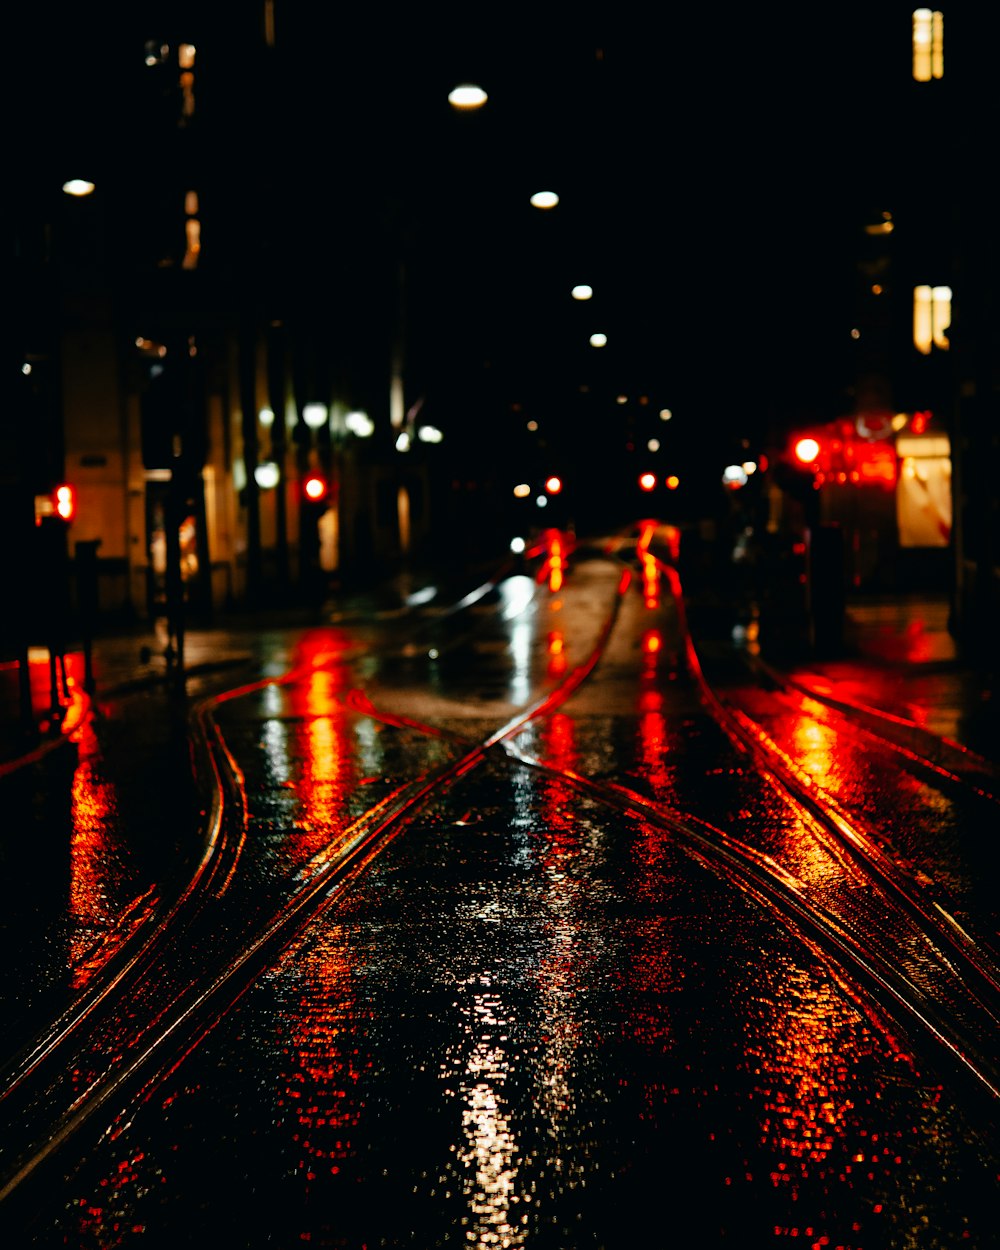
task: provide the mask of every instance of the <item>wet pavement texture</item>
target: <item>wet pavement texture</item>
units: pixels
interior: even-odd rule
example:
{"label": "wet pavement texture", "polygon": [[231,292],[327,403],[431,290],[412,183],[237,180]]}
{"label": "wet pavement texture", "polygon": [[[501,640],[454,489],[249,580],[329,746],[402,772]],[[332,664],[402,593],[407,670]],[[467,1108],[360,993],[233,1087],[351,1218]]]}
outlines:
{"label": "wet pavement texture", "polygon": [[[182,701],[162,686],[136,692],[80,726],[73,752],[54,752],[4,778],[5,802],[24,838],[5,841],[4,1055],[101,977],[150,916],[168,909],[205,851],[199,832],[217,818],[220,869],[133,985],[125,1007],[75,1044],[69,1082],[82,1093],[120,1050],[158,1053],[0,1203],[0,1227],[12,1246],[439,1246],[608,1247],[692,1245],[896,1247],[991,1245],[997,1196],[996,1098],[854,959],[837,958],[840,925],[891,987],[915,984],[915,1003],[953,1010],[989,1077],[997,1040],[983,1035],[977,998],[950,984],[880,884],[773,787],[707,707],[686,661],[683,623],[663,584],[644,583],[628,549],[616,559],[577,550],[564,577],[507,577],[455,611],[388,600],[341,603],[324,625],[227,636],[219,667],[188,678]],[[892,750],[837,731],[836,708],[761,691],[715,636],[701,652],[729,707],[747,717],[862,830],[876,821],[887,862],[950,904],[971,931],[996,939],[996,811],[989,794],[901,770]],[[899,658],[883,663],[881,687],[849,657],[798,669],[801,680],[900,717],[917,696],[895,690]],[[30,1100],[15,1089],[0,1102],[7,1140],[62,1094],[62,1070]],[[213,761],[230,776],[221,801],[186,731],[199,708]],[[958,737],[963,717],[921,704],[913,724]],[[549,704],[506,739],[500,734],[531,701]]]}

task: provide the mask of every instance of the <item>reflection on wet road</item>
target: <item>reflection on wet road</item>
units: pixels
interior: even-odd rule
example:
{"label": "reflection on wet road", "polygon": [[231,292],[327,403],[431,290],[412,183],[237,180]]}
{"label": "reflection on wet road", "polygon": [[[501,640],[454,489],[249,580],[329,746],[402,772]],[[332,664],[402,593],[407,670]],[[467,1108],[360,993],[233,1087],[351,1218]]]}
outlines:
{"label": "reflection on wet road", "polygon": [[[199,722],[220,787],[211,879],[157,936],[156,955],[96,1024],[73,1026],[68,1043],[0,1099],[9,1134],[29,1159],[64,1091],[65,1070],[104,1067],[112,1094],[70,1134],[58,1159],[29,1164],[0,1207],[37,1246],[428,1246],[573,1248],[696,1245],[888,1247],[989,1245],[997,1193],[995,936],[966,821],[991,819],[989,795],[912,770],[822,707],[752,685],[706,693],[651,533],[638,546],[541,552],[535,577],[509,578],[447,611],[425,597],[407,614],[359,613],[297,638],[282,670],[204,696]],[[92,882],[96,864],[116,898],[140,894],[126,851],[110,847],[77,875]],[[95,781],[73,809],[81,830],[116,799]],[[148,1051],[131,1081],[118,1080],[115,1052]]]}

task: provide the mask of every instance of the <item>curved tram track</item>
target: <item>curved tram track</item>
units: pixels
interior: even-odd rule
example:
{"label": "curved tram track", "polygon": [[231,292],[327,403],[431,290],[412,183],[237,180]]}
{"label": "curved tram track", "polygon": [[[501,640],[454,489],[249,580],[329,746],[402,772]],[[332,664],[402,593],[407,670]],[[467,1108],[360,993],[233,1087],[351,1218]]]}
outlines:
{"label": "curved tram track", "polygon": [[[1000,1090],[996,1045],[1000,1015],[1000,963],[990,934],[978,933],[931,875],[907,868],[877,825],[846,806],[832,789],[826,789],[736,700],[708,685],[685,619],[683,590],[668,549],[656,556],[652,531],[644,531],[636,547],[621,539],[600,554],[616,572],[584,660],[536,689],[528,702],[486,736],[476,741],[401,712],[381,691],[354,684],[340,696],[351,711],[446,743],[448,759],[393,785],[307,858],[245,929],[214,934],[211,959],[194,959],[216,905],[232,889],[244,859],[251,802],[238,758],[220,726],[220,709],[276,685],[291,686],[309,676],[305,668],[230,689],[198,702],[189,719],[195,760],[207,797],[203,852],[188,882],[172,901],[152,910],[69,1008],[6,1066],[0,1091],[0,1114],[8,1147],[0,1185],[0,1204],[29,1198],[34,1182],[75,1137],[114,1135],[297,937],[337,900],[353,879],[422,809],[486,761],[507,760],[506,767],[542,769],[612,809],[668,832],[690,857],[768,910],[824,961],[837,985],[890,1039],[901,1029],[913,1051],[951,1072],[987,1128],[994,1125]],[[644,794],[614,776],[591,777],[541,761],[517,743],[525,728],[572,706],[605,655],[627,597],[640,583],[640,576],[666,582],[673,600],[686,678],[742,765],[803,824],[826,868],[808,879],[768,848],[754,845],[752,825],[743,836]],[[927,735],[921,739],[898,721],[826,699],[837,733],[851,737],[853,751],[875,747],[932,785],[959,791],[996,821],[991,765]],[[448,620],[448,647],[478,634],[486,595],[496,590],[499,577],[431,618],[431,630]],[[760,688],[774,699],[807,699],[814,707],[822,697],[756,662]],[[400,655],[419,649],[423,626],[412,615],[396,623]],[[156,1012],[131,1015],[131,1001],[157,976],[162,977]],[[545,566],[540,564],[534,592],[543,595]],[[178,974],[163,980],[161,970],[175,960]],[[328,658],[321,654],[311,664],[321,670]],[[572,579],[572,561],[559,572]]]}

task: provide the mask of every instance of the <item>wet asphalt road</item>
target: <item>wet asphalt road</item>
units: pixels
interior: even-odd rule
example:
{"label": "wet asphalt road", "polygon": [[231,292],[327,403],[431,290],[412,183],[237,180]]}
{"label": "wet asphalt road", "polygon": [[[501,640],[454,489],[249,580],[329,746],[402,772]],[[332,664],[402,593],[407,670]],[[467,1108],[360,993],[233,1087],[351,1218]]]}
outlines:
{"label": "wet asphalt road", "polygon": [[[563,571],[541,565],[459,599],[357,601],[321,627],[248,637],[244,664],[188,681],[185,700],[142,691],[87,725],[41,797],[29,778],[7,778],[8,811],[27,832],[4,861],[3,1053],[10,1054],[103,974],[205,860],[204,828],[218,820],[218,873],[172,919],[154,956],[100,1021],[83,1028],[47,1077],[0,1100],[5,1142],[30,1155],[49,1134],[51,1109],[135,1063],[135,1071],[14,1186],[6,1148],[0,1227],[10,1247],[538,1247],[730,1246],[953,1247],[994,1245],[999,1149],[993,1095],[788,908],[768,902],[771,874],[792,873],[838,922],[853,927],[871,961],[890,957],[936,992],[891,907],[883,915],[874,884],[813,835],[802,810],[782,799],[713,718],[687,665],[681,622],[664,583],[647,581],[633,551],[576,550]],[[947,889],[969,927],[996,934],[981,805],[900,773],[887,754],[844,745],[819,714],[807,721],[748,686],[728,691],[858,812],[891,816],[892,852]],[[720,850],[729,836],[762,858],[741,875]],[[989,1039],[970,1032],[990,1063]],[[208,744],[190,747],[192,723]]]}

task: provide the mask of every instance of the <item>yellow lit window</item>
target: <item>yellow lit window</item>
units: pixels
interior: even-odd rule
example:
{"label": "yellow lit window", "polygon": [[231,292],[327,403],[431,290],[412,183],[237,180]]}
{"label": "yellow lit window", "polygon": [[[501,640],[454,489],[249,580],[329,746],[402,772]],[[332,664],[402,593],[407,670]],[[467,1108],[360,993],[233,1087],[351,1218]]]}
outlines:
{"label": "yellow lit window", "polygon": [[191,218],[186,223],[185,231],[186,235],[186,250],[182,265],[183,269],[193,269],[197,267],[198,256],[200,252],[200,223],[197,219]]}
{"label": "yellow lit window", "polygon": [[912,18],[912,74],[914,79],[920,83],[943,78],[943,13],[922,8],[914,11]]}
{"label": "yellow lit window", "polygon": [[188,190],[185,195],[184,203],[186,218],[185,228],[186,240],[186,252],[181,266],[185,269],[193,269],[197,267],[201,244],[198,195],[195,190]]}
{"label": "yellow lit window", "polygon": [[183,118],[187,119],[193,116],[195,111],[195,95],[194,91],[195,77],[192,71],[184,71],[180,76],[180,81],[182,101],[181,109]]}
{"label": "yellow lit window", "polygon": [[914,344],[921,353],[927,355],[934,349],[948,350],[950,346],[947,334],[951,321],[952,292],[950,287],[922,285],[914,288],[913,323]]}

